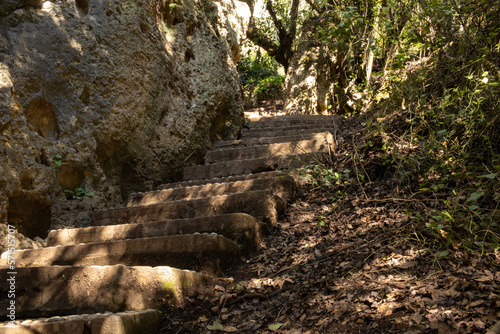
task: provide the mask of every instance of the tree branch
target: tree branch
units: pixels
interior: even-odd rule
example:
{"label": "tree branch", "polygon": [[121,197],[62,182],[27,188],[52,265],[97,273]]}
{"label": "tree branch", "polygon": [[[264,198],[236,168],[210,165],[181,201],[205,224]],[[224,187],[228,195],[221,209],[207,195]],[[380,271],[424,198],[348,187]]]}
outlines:
{"label": "tree branch", "polygon": [[257,45],[261,47],[271,56],[275,56],[279,46],[266,36],[256,27],[252,17],[250,20],[249,26],[246,34],[249,39]]}
{"label": "tree branch", "polygon": [[290,20],[289,37],[292,41],[295,39],[297,23],[298,10],[299,4],[299,0],[293,0],[292,3],[290,15]]}
{"label": "tree branch", "polygon": [[284,27],[281,20],[277,18],[276,14],[272,5],[271,1],[267,1],[266,4],[266,8],[270,15],[276,28],[277,28],[280,39],[281,40],[282,33],[284,35],[288,34],[287,33]]}

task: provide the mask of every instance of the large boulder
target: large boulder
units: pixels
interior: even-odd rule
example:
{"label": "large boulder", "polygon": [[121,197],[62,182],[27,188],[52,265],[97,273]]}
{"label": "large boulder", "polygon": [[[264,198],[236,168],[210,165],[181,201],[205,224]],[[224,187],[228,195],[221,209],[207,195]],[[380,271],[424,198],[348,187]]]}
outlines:
{"label": "large boulder", "polygon": [[311,18],[304,22],[300,39],[295,52],[291,60],[285,82],[284,97],[284,107],[287,112],[291,114],[326,114],[333,113],[336,105],[335,96],[335,82],[338,76],[337,71],[337,62],[338,56],[336,51],[331,51],[318,37],[318,29],[321,25],[321,20],[318,18]]}
{"label": "large boulder", "polygon": [[84,226],[89,223],[89,211],[120,205],[130,192],[149,190],[162,183],[180,179],[183,166],[199,163],[215,139],[236,137],[243,121],[242,99],[235,63],[240,56],[239,46],[245,32],[250,12],[246,4],[232,0],[216,2],[209,0],[74,0],[31,1],[9,0],[0,2],[0,224],[12,224],[17,231],[30,237],[45,237],[48,229],[66,226]]}

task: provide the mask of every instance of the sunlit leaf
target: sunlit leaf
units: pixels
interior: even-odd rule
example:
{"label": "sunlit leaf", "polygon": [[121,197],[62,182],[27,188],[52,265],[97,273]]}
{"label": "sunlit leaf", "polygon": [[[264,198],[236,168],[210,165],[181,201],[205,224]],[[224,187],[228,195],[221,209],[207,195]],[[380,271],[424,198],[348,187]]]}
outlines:
{"label": "sunlit leaf", "polygon": [[278,323],[270,325],[268,327],[269,330],[274,331],[278,330],[283,324],[281,323]]}
{"label": "sunlit leaf", "polygon": [[214,321],[212,325],[207,325],[207,329],[210,330],[223,330],[224,328],[224,326],[217,321]]}

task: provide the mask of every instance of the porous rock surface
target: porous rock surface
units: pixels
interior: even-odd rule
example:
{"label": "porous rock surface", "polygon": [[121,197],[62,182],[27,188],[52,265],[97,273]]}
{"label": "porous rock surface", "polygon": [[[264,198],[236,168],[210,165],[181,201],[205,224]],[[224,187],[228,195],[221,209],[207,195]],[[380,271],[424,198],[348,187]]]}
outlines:
{"label": "porous rock surface", "polygon": [[335,51],[331,51],[318,38],[318,28],[322,23],[319,18],[313,18],[305,21],[302,29],[302,33],[296,50],[290,62],[290,65],[285,82],[284,95],[284,108],[288,114],[303,114],[308,115],[333,113],[336,107],[334,83],[338,74],[338,66],[337,62],[338,56]]}
{"label": "porous rock surface", "polygon": [[[88,225],[89,211],[118,206],[132,191],[145,191],[180,177],[183,166],[201,162],[204,154],[215,139],[235,137],[243,121],[242,99],[235,64],[240,55],[239,46],[251,12],[245,3],[232,0],[177,0],[170,2],[163,0],[54,0],[50,1],[26,0],[0,1],[0,223],[16,226],[17,232],[31,238],[45,237],[50,228]],[[4,251],[7,233],[3,233],[0,251]],[[81,189],[94,194],[90,197],[81,193]]]}

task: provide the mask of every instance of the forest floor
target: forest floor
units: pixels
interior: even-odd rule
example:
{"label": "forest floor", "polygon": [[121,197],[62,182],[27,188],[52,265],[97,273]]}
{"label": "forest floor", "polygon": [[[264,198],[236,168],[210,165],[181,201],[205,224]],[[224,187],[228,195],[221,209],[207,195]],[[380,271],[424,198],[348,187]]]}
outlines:
{"label": "forest floor", "polygon": [[223,274],[234,279],[234,285],[230,288],[218,287],[218,299],[199,296],[183,309],[165,312],[162,333],[215,333],[219,332],[256,333],[440,333],[484,333],[500,319],[500,255],[498,251],[485,255],[456,248],[448,254],[438,255],[426,246],[426,234],[409,215],[420,205],[433,205],[424,199],[413,199],[403,195],[394,179],[386,175],[370,182],[356,182],[349,153],[353,149],[352,143],[363,139],[359,120],[350,120],[343,134],[345,144],[338,147],[335,160],[329,165],[342,173],[350,169],[351,175],[344,187],[321,187],[306,181],[301,187],[298,200],[289,206],[285,215],[271,232],[264,247],[254,256],[243,261],[241,266]]}

